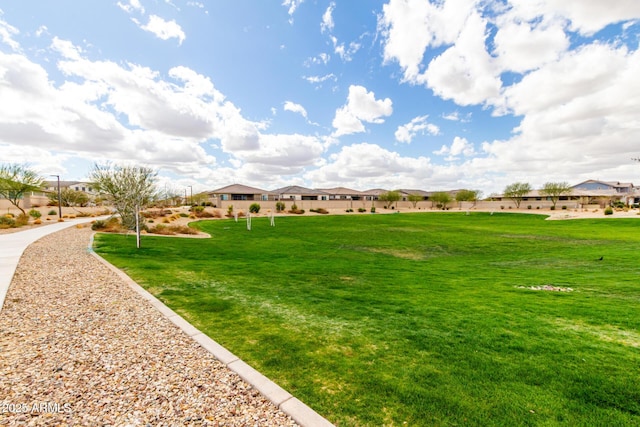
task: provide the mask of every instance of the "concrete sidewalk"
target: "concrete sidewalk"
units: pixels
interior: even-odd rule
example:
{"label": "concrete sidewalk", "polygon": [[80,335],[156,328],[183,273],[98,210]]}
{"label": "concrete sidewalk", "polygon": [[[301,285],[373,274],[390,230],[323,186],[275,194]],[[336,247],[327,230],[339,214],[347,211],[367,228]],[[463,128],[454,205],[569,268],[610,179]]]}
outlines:
{"label": "concrete sidewalk", "polygon": [[2,310],[3,304],[13,277],[20,259],[25,249],[32,243],[47,235],[78,224],[87,223],[101,218],[91,217],[72,219],[23,231],[0,235],[0,311]]}

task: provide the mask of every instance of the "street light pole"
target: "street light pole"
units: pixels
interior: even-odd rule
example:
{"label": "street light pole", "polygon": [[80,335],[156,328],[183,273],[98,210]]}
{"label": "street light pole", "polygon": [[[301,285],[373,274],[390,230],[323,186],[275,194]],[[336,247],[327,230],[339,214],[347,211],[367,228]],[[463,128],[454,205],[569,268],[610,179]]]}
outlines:
{"label": "street light pole", "polygon": [[53,176],[57,177],[57,183],[58,201],[59,219],[62,219],[61,202],[61,197],[60,180],[60,176],[58,175],[53,175],[53,174],[49,176]]}

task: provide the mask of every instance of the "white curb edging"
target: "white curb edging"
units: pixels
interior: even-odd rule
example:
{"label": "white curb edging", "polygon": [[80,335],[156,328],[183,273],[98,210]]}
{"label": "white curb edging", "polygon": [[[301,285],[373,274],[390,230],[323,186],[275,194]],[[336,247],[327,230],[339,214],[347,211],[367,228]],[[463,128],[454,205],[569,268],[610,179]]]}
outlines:
{"label": "white curb edging", "polygon": [[183,318],[165,305],[154,296],[139,285],[125,273],[108,262],[92,250],[93,234],[89,244],[89,252],[123,280],[136,292],[156,309],[217,359],[258,391],[302,427],[329,427],[334,425],[298,399],[282,388],[196,328]]}

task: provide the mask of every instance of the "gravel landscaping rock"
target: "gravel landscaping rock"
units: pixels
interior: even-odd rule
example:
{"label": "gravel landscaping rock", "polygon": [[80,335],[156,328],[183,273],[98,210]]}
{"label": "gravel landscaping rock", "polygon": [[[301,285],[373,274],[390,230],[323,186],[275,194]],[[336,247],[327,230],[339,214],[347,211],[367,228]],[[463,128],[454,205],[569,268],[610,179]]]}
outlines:
{"label": "gravel landscaping rock", "polygon": [[179,425],[218,426],[295,426],[294,421],[165,318],[87,251],[91,230],[85,227],[68,229],[45,237],[27,248],[17,269],[0,315],[0,426],[39,426],[76,425],[99,426],[175,426]]}

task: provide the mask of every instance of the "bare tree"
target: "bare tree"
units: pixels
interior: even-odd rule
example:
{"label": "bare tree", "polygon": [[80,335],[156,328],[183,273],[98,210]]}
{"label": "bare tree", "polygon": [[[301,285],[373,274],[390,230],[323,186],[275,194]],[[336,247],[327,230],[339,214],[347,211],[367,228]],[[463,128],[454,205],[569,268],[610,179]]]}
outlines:
{"label": "bare tree", "polygon": [[94,188],[108,197],[121,218],[123,226],[128,229],[135,229],[137,236],[137,247],[140,248],[140,227],[144,220],[139,211],[153,202],[157,195],[156,183],[157,173],[154,169],[142,166],[102,165],[95,164],[90,176]]}
{"label": "bare tree", "polygon": [[4,164],[0,166],[0,195],[8,200],[21,211],[23,215],[27,215],[25,211],[20,205],[20,202],[26,194],[30,192],[42,190],[44,180],[34,171],[25,165],[13,164]]}

